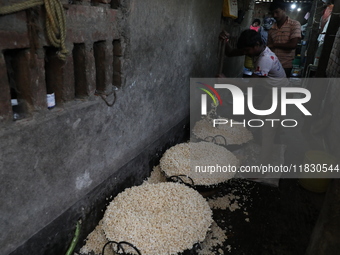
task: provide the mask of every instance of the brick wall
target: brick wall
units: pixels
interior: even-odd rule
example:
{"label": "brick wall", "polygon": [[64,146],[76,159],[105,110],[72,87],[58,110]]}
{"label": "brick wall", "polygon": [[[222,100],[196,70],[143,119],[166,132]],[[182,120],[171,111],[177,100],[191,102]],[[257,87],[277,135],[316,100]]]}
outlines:
{"label": "brick wall", "polygon": [[30,116],[35,111],[47,109],[46,100],[47,89],[55,93],[57,106],[83,96],[88,97],[93,96],[96,90],[101,91],[109,90],[113,80],[112,70],[114,61],[115,71],[115,86],[120,87],[120,80],[116,73],[120,71],[119,60],[120,53],[113,55],[113,42],[118,50],[120,47],[119,42],[120,36],[116,21],[117,17],[117,10],[111,8],[110,4],[102,4],[98,6],[94,6],[85,1],[80,5],[70,4],[64,5],[65,9],[67,29],[65,43],[69,54],[65,62],[57,58],[58,49],[51,46],[46,38],[45,11],[43,6],[1,17],[0,32],[0,49],[2,53],[0,57],[0,64],[3,68],[0,74],[0,88],[3,92],[0,101],[0,118],[4,120],[12,119],[13,114],[9,98],[18,98],[21,117]]}
{"label": "brick wall", "polygon": [[[69,54],[65,62],[56,58],[57,49],[51,46],[46,39],[44,27],[44,13],[41,7],[8,15],[0,16],[0,152],[0,225],[4,235],[0,235],[0,254],[22,255],[41,254],[65,254],[65,249],[74,232],[74,222],[81,217],[84,223],[82,235],[86,235],[96,223],[88,215],[99,215],[96,201],[105,201],[105,196],[125,187],[122,183],[127,179],[130,185],[137,185],[150,172],[149,163],[153,156],[146,153],[152,144],[156,146],[152,151],[162,151],[176,141],[169,132],[174,126],[178,132],[185,132],[183,125],[189,114],[189,91],[190,77],[213,77],[218,70],[218,35],[221,30],[221,13],[223,1],[173,0],[156,0],[142,1],[136,0],[94,1],[63,1],[67,24],[66,46]],[[47,110],[46,94],[52,90],[56,97],[56,107]],[[17,97],[20,107],[18,120],[13,121],[12,97]],[[7,0],[0,3],[5,6],[15,1]],[[108,180],[104,190],[101,185]],[[113,85],[118,88],[113,94]]]}

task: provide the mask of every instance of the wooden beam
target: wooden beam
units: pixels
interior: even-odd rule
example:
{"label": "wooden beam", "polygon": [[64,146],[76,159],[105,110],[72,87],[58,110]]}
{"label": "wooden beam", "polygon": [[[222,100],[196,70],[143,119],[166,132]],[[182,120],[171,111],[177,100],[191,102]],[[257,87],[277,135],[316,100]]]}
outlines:
{"label": "wooden beam", "polygon": [[328,65],[328,63],[336,34],[339,28],[340,22],[340,18],[339,14],[340,10],[340,0],[335,0],[333,9],[332,14],[330,18],[329,24],[325,35],[324,44],[321,54],[317,71],[316,72],[316,77],[326,77],[326,69]]}
{"label": "wooden beam", "polygon": [[319,34],[319,22],[321,18],[323,11],[323,3],[320,1],[315,0],[313,3],[311,11],[311,15],[308,22],[306,40],[307,38],[308,43],[307,50],[307,54],[304,71],[304,76],[305,76],[307,69],[307,67],[311,64],[313,64],[315,56],[315,52],[316,52],[318,47],[318,43],[317,39]]}

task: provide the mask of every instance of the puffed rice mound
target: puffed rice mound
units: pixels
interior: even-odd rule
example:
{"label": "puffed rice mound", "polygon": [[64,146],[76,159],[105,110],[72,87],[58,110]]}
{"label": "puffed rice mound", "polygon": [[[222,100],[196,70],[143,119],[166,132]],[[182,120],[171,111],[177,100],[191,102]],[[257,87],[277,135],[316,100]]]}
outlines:
{"label": "puffed rice mound", "polygon": [[104,215],[103,222],[103,229],[108,240],[120,242],[121,241],[126,241],[131,243],[137,247],[143,255],[163,255],[176,254],[185,250],[192,248],[195,243],[203,241],[209,228],[212,223],[212,212],[207,202],[197,191],[182,184],[165,182],[156,184],[147,184],[126,189],[125,191],[117,195],[107,208]]}
{"label": "puffed rice mound", "polygon": [[227,165],[238,167],[239,165],[239,161],[234,154],[224,147],[208,142],[202,142],[194,143],[190,142],[188,143],[184,143],[178,144],[168,149],[163,155],[160,161],[161,170],[164,171],[167,177],[179,175],[186,175],[193,179],[195,185],[203,185],[208,186],[221,183],[233,178],[236,172],[217,172],[210,174],[211,173],[196,172],[196,165],[201,167],[214,165],[225,166],[229,166]]}
{"label": "puffed rice mound", "polygon": [[[226,124],[224,125],[218,125],[215,127],[213,127],[212,122],[206,119],[202,119],[196,123],[192,131],[195,136],[200,139],[204,140],[208,137],[214,137],[218,135],[222,136],[226,139],[227,145],[240,145],[248,142],[253,139],[252,133],[242,125],[235,125],[231,126]],[[217,141],[224,142],[218,138]]]}

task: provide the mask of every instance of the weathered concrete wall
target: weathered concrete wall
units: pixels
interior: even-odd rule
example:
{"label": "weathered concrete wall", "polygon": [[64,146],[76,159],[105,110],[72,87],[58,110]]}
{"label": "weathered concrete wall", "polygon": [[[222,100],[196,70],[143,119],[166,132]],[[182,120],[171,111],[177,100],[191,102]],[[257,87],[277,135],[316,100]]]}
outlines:
{"label": "weathered concrete wall", "polygon": [[[229,42],[232,47],[236,48],[237,43],[239,35],[243,30],[248,29],[253,19],[253,17],[255,2],[249,0],[245,1],[238,1],[238,8],[244,12],[243,20],[239,23],[227,17],[224,24],[222,28],[229,32],[230,36],[230,40]],[[223,74],[227,77],[242,77],[243,73],[244,65],[244,56],[240,56],[238,57],[225,57],[223,67]]]}
{"label": "weathered concrete wall", "polygon": [[74,204],[40,231],[39,231],[22,245],[9,255],[30,255],[35,254],[54,255],[65,254],[74,236],[76,223],[80,218],[82,221],[78,243],[75,249],[77,252],[84,244],[87,236],[97,225],[102,218],[108,204],[115,196],[126,188],[141,184],[142,180],[149,176],[151,168],[159,164],[159,159],[168,148],[176,144],[189,140],[189,119],[184,119],[151,144],[144,147],[142,151],[125,165],[121,167],[110,176],[106,178],[96,187],[83,196]]}
{"label": "weathered concrete wall", "polygon": [[[85,43],[86,72],[83,77],[88,86],[87,90],[88,96],[80,100],[72,99],[69,93],[62,89],[59,103],[51,112],[39,105],[23,120],[2,123],[0,134],[0,224],[1,228],[0,243],[1,254],[8,254],[40,233],[49,233],[48,241],[52,242],[61,233],[43,232],[44,227],[49,225],[61,215],[68,212],[77,202],[82,201],[106,180],[117,176],[134,176],[131,185],[140,182],[150,169],[122,167],[138,156],[148,146],[158,140],[173,127],[182,122],[189,115],[189,77],[211,77],[217,73],[217,37],[221,27],[220,20],[222,1],[177,0],[173,1],[158,0],[142,1],[121,1],[121,7],[116,11],[105,5],[92,6],[86,5],[71,5],[66,12],[68,19],[68,37],[67,46],[71,51],[75,43]],[[96,79],[93,52],[93,42],[104,40],[110,43],[116,39],[120,40],[123,50],[120,59],[122,84],[116,94],[116,102],[112,107],[108,107],[99,96],[94,96],[95,83]],[[15,36],[25,37],[25,15],[19,14],[0,17],[0,23],[5,19],[13,19],[11,30],[16,31],[15,26],[23,30]],[[1,36],[1,50],[9,49],[16,39]],[[63,68],[64,72],[73,74],[73,60],[71,55]],[[88,211],[89,202],[103,198],[98,196],[82,204],[83,211]],[[66,82],[75,78],[67,75],[60,80]],[[20,47],[27,47],[27,41],[22,39]],[[42,46],[47,43],[40,33]],[[68,230],[72,227],[66,223],[62,227]],[[38,53],[37,59],[44,59],[44,55]],[[43,63],[39,73],[44,77]],[[75,214],[70,218],[77,219],[76,211],[71,211]],[[96,14],[102,18],[96,23]],[[20,250],[12,254],[25,254]],[[110,103],[113,99],[112,95],[107,98]],[[83,216],[85,212],[79,212],[79,217]],[[28,243],[33,250],[33,243]],[[5,47],[5,42],[11,46]],[[119,172],[126,171],[126,175]],[[110,88],[110,83],[106,84]]]}

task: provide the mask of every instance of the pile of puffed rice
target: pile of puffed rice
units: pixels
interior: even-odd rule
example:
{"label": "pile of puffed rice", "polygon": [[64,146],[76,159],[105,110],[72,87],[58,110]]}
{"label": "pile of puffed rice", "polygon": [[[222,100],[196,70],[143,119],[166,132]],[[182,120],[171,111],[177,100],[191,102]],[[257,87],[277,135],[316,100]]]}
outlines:
{"label": "pile of puffed rice", "polygon": [[213,126],[212,120],[207,119],[203,119],[197,122],[196,122],[193,128],[192,133],[198,138],[202,140],[206,140],[206,138],[218,136],[222,136],[226,139],[226,144],[225,141],[219,138],[216,139],[216,143],[225,145],[237,145],[243,144],[253,139],[252,133],[246,128],[240,124],[231,126],[226,124],[222,125]]}
{"label": "pile of puffed rice", "polygon": [[[137,247],[143,255],[163,255],[176,254],[192,248],[195,243],[203,241],[212,223],[212,211],[207,202],[197,191],[182,184],[176,183],[166,182],[155,184],[146,184],[129,188],[117,195],[107,208],[104,215],[102,226],[105,235],[108,240],[119,242],[124,241],[131,243]],[[125,249],[133,254],[133,250]]]}
{"label": "pile of puffed rice", "polygon": [[[86,244],[80,250],[81,254],[92,254],[100,255],[103,247],[109,240],[117,242],[126,241],[137,247],[143,255],[167,255],[176,254],[192,248],[195,243],[199,243],[203,241],[213,222],[211,209],[208,202],[195,190],[179,183],[166,182],[166,176],[183,175],[191,176],[196,185],[211,185],[223,182],[232,178],[235,173],[225,173],[210,175],[193,174],[191,167],[195,165],[203,166],[212,163],[220,165],[233,165],[238,166],[239,162],[233,154],[225,148],[212,143],[206,142],[193,143],[189,142],[176,145],[166,151],[160,161],[160,165],[154,167],[151,175],[142,185],[129,188],[117,195],[108,206],[103,218],[93,232],[88,235]],[[137,254],[132,248],[124,247],[126,252]],[[224,239],[224,236],[220,241],[220,246]],[[206,248],[211,247],[210,243]]]}
{"label": "pile of puffed rice", "polygon": [[[178,144],[168,149],[163,155],[160,161],[161,170],[164,171],[167,177],[182,175],[190,176],[194,181],[194,185],[200,185],[209,186],[224,182],[234,177],[235,172],[215,172],[213,173],[201,172],[211,166],[232,166],[239,167],[239,161],[233,153],[223,147],[210,142],[202,142],[194,143],[190,142],[188,143],[184,143]],[[199,172],[198,170],[203,170]]]}

